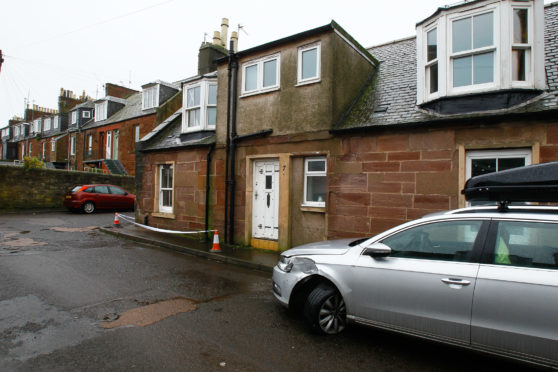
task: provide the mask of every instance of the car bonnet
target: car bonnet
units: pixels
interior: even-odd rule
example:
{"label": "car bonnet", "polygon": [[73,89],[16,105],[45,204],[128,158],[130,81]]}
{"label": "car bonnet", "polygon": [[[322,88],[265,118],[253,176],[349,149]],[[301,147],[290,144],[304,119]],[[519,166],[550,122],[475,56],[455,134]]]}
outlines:
{"label": "car bonnet", "polygon": [[312,243],[307,244],[290,249],[282,253],[282,255],[287,257],[303,255],[340,255],[346,253],[351,247],[348,245],[356,239],[351,238],[349,239],[343,239],[335,240],[323,241]]}

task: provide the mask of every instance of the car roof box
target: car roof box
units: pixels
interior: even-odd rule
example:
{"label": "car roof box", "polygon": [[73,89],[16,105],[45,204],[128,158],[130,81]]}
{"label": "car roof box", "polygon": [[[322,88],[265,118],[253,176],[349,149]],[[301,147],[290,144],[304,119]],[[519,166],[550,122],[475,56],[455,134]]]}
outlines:
{"label": "car roof box", "polygon": [[526,166],[498,172],[491,173],[470,178],[466,183],[465,187],[462,191],[467,201],[494,201],[503,203],[506,202],[558,202],[558,162],[551,162],[541,164]]}

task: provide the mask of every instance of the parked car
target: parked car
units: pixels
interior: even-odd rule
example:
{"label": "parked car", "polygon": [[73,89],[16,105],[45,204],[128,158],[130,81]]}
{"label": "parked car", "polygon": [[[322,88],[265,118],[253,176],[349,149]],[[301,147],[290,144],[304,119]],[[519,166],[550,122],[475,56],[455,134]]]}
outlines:
{"label": "parked car", "polygon": [[[544,365],[558,366],[558,324],[555,313],[558,308],[558,207],[512,206],[502,203],[498,205],[467,208],[430,215],[394,228],[373,237],[359,240],[346,239],[308,244],[283,252],[273,272],[273,293],[280,303],[302,314],[313,330],[324,334],[336,334],[344,330],[349,322],[386,329]],[[493,187],[484,182],[471,183],[470,195],[478,195],[485,200],[497,200],[499,192],[511,196],[514,188],[499,184]],[[545,185],[536,193],[537,184],[528,186],[538,199],[556,202],[558,188]]]}
{"label": "parked car", "polygon": [[76,211],[80,210],[86,213],[92,213],[98,209],[126,210],[134,208],[135,196],[122,188],[118,186],[103,184],[95,184],[93,185],[80,185],[76,186],[65,195],[64,206],[71,211]]}

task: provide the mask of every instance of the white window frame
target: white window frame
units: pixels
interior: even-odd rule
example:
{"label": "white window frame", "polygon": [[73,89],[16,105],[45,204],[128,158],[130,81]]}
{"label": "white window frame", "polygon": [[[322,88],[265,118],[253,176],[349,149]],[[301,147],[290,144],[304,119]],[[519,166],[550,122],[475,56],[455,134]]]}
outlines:
{"label": "white window frame", "polygon": [[77,110],[75,110],[71,112],[71,124],[76,124],[77,122],[78,115]]}
{"label": "white window frame", "polygon": [[50,117],[44,119],[44,131],[48,131],[51,130],[52,126],[52,118]]}
{"label": "white window frame", "polygon": [[90,119],[91,118],[91,114],[90,111],[86,110],[82,111],[82,118]]}
{"label": "white window frame", "polygon": [[38,133],[40,132],[40,119],[38,119],[33,122],[33,133],[37,134]]}
{"label": "white window frame", "polygon": [[59,127],[59,116],[57,115],[53,117],[53,123],[52,128],[54,129],[58,129]]}
{"label": "white window frame", "polygon": [[51,140],[51,152],[57,151],[56,150],[56,140]]}
{"label": "white window frame", "polygon": [[43,142],[42,145],[42,158],[45,159],[46,157],[46,142]]}
{"label": "white window frame", "polygon": [[[241,97],[273,91],[280,90],[280,76],[281,64],[280,53],[267,56],[257,59],[246,62],[242,64],[242,77],[241,81],[242,85],[241,90]],[[266,62],[271,62],[269,61],[276,60],[276,83],[277,84],[265,87],[263,85],[264,75],[264,71],[263,67]],[[246,69],[252,66],[257,66],[256,83],[256,88],[251,90],[245,90],[246,76]]]}
{"label": "white window frame", "polygon": [[[544,63],[544,3],[537,1],[501,1],[479,6],[476,2],[456,9],[444,10],[435,18],[429,22],[417,26],[417,104],[422,104],[439,98],[472,93],[492,92],[512,88],[537,89],[542,90],[546,89],[546,73]],[[452,53],[453,47],[452,33],[453,21],[482,14],[493,11],[493,46],[476,49],[462,52]],[[453,61],[457,56],[474,55],[490,51],[494,52],[494,78],[492,83],[475,84],[453,88]],[[428,89],[427,62],[427,33],[435,27],[438,31],[438,94],[430,94]],[[528,43],[518,44],[514,43],[513,34],[513,23],[514,9],[528,9]],[[523,49],[527,51],[526,62],[525,81],[513,81],[513,56],[511,51],[515,49]]]}
{"label": "white window frame", "polygon": [[[217,86],[217,82],[213,80],[205,80],[203,81],[194,83],[183,86],[183,98],[182,121],[182,132],[184,133],[205,130],[215,130],[215,125],[208,125],[208,107],[217,107],[217,103],[209,105],[209,86]],[[200,101],[199,105],[188,107],[188,90],[200,87]],[[190,126],[188,113],[194,110],[199,110],[200,114],[199,125]]]}
{"label": "white window frame", "polygon": [[99,103],[95,103],[95,122],[101,121],[107,119],[108,105],[108,101],[103,101]]}
{"label": "white window frame", "polygon": [[93,134],[88,134],[88,141],[87,154],[90,155],[92,154],[92,146]]}
{"label": "white window frame", "polygon": [[31,156],[32,154],[32,142],[29,142],[28,149],[28,156]]}
{"label": "white window frame", "polygon": [[[311,201],[307,200],[308,190],[308,183],[307,181],[309,176],[322,176],[325,178],[327,183],[327,157],[322,156],[320,157],[308,157],[304,159],[304,178],[303,201],[303,206],[316,207],[325,207],[325,194],[323,201]],[[308,171],[308,164],[313,161],[324,161],[324,171]]]}
{"label": "white window frame", "polygon": [[143,89],[142,94],[142,110],[153,108],[159,106],[159,102],[160,86],[158,83],[157,85],[149,87],[145,89]]}
{"label": "white window frame", "polygon": [[[158,208],[159,212],[173,214],[174,201],[175,191],[174,193],[175,171],[175,167],[173,163],[166,163],[162,164],[158,164],[157,174],[158,180]],[[170,188],[162,188],[162,179],[163,171],[164,167],[170,167],[172,175],[172,184]],[[171,199],[170,197],[171,205],[169,206],[163,205],[163,191],[168,191],[171,190]]]}
{"label": "white window frame", "polygon": [[74,136],[73,135],[70,139],[70,155],[76,155],[76,137]]}
{"label": "white window frame", "polygon": [[[430,25],[424,29],[424,41],[423,45],[424,61],[424,69],[425,93],[428,98],[432,100],[437,98],[440,96],[441,82],[441,73],[444,71],[441,71],[440,46],[441,45],[440,40],[440,29],[438,23],[435,23]],[[436,41],[437,53],[436,58],[431,61],[427,61],[428,55],[428,34],[436,29]],[[438,65],[438,88],[436,92],[430,93],[430,76],[431,66]]]}
{"label": "white window frame", "polygon": [[134,141],[135,143],[139,142],[141,137],[140,136],[140,125],[135,125],[134,128]]}
{"label": "white window frame", "polygon": [[14,137],[18,137],[20,134],[20,127],[18,126],[14,126]]}
{"label": "white window frame", "polygon": [[[321,42],[314,42],[316,43],[309,44],[298,48],[297,79],[297,85],[302,85],[314,83],[321,81]],[[303,79],[302,74],[303,69],[302,58],[303,53],[313,49],[317,49],[316,70],[317,75],[309,78]]]}

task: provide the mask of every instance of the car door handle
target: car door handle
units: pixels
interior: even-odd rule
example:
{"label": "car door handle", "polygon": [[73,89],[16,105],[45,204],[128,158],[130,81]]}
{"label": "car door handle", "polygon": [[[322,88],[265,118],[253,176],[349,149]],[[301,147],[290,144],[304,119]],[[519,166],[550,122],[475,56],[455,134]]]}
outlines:
{"label": "car door handle", "polygon": [[470,281],[454,278],[443,278],[445,279],[441,279],[443,283],[448,284],[459,285],[466,286],[470,284],[471,283]]}

